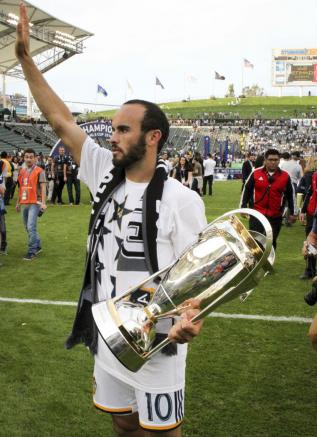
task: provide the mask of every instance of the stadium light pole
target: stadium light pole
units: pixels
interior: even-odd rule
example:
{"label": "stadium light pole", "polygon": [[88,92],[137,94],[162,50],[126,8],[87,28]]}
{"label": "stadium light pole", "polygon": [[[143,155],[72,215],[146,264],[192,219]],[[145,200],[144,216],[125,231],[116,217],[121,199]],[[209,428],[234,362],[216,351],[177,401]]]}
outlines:
{"label": "stadium light pole", "polygon": [[33,117],[32,102],[32,97],[31,92],[29,86],[27,86],[27,116],[31,118]]}

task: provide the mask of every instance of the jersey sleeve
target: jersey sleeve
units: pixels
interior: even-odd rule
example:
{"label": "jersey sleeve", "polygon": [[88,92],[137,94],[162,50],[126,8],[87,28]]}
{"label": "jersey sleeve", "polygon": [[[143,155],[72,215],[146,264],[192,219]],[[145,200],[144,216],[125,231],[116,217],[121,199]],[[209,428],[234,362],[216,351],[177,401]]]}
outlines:
{"label": "jersey sleeve", "polygon": [[100,182],[105,175],[112,167],[112,153],[108,150],[101,147],[97,144],[89,137],[87,137],[84,143],[82,148],[78,178],[85,183],[88,187],[93,196],[94,196],[100,184]]}

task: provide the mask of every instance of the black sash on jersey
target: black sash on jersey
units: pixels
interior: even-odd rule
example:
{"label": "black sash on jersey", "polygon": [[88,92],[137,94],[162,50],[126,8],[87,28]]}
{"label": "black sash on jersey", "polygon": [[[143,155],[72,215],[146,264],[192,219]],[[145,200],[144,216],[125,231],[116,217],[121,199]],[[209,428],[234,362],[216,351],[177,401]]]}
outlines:
{"label": "black sash on jersey", "polygon": [[[97,250],[101,225],[100,215],[113,193],[121,184],[125,179],[125,173],[123,168],[118,167],[114,167],[101,183],[98,189],[94,200],[88,232],[90,239],[89,249],[86,258],[86,263],[85,274],[72,331],[65,344],[65,348],[69,349],[80,343],[84,343],[93,353],[97,353],[97,341],[98,335],[96,326],[93,320],[91,309],[92,304],[97,302],[97,295],[95,275],[95,266]],[[166,165],[163,160],[159,160],[154,174],[144,194],[142,207],[143,211],[142,227],[144,244],[145,258],[148,270],[151,274],[158,271],[157,246],[157,234],[158,230],[156,225],[160,212],[156,210],[157,206],[163,195],[164,183],[167,177]],[[169,355],[174,355],[177,351],[177,346],[174,344],[170,344],[162,350]]]}

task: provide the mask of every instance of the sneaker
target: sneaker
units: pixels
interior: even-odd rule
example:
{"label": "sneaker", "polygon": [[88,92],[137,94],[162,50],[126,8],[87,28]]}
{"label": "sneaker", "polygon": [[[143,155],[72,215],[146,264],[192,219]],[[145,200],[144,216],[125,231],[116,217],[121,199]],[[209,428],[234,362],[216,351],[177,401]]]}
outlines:
{"label": "sneaker", "polygon": [[38,247],[35,251],[35,255],[37,255],[42,252],[42,248],[40,247]]}
{"label": "sneaker", "polygon": [[36,256],[35,254],[31,253],[28,252],[23,258],[23,260],[25,260],[29,261],[33,260]]}
{"label": "sneaker", "polygon": [[299,279],[304,280],[313,278],[314,275],[311,274],[307,272],[304,272],[300,277],[299,275]]}
{"label": "sneaker", "polygon": [[0,247],[0,255],[7,255],[7,251],[6,248],[7,245],[5,243],[5,245]]}

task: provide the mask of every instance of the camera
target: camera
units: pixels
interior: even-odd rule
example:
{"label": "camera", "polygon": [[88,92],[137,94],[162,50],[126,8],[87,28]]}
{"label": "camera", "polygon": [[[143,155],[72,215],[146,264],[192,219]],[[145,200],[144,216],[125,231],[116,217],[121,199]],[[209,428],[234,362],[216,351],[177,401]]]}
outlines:
{"label": "camera", "polygon": [[311,244],[309,243],[307,247],[307,255],[316,257],[317,253],[317,249]]}
{"label": "camera", "polygon": [[45,210],[42,208],[40,208],[38,213],[38,217],[41,217],[44,213]]}
{"label": "camera", "polygon": [[307,304],[311,306],[315,305],[317,301],[317,277],[315,276],[313,280],[312,287],[312,288],[309,292],[304,295],[304,299]]}

